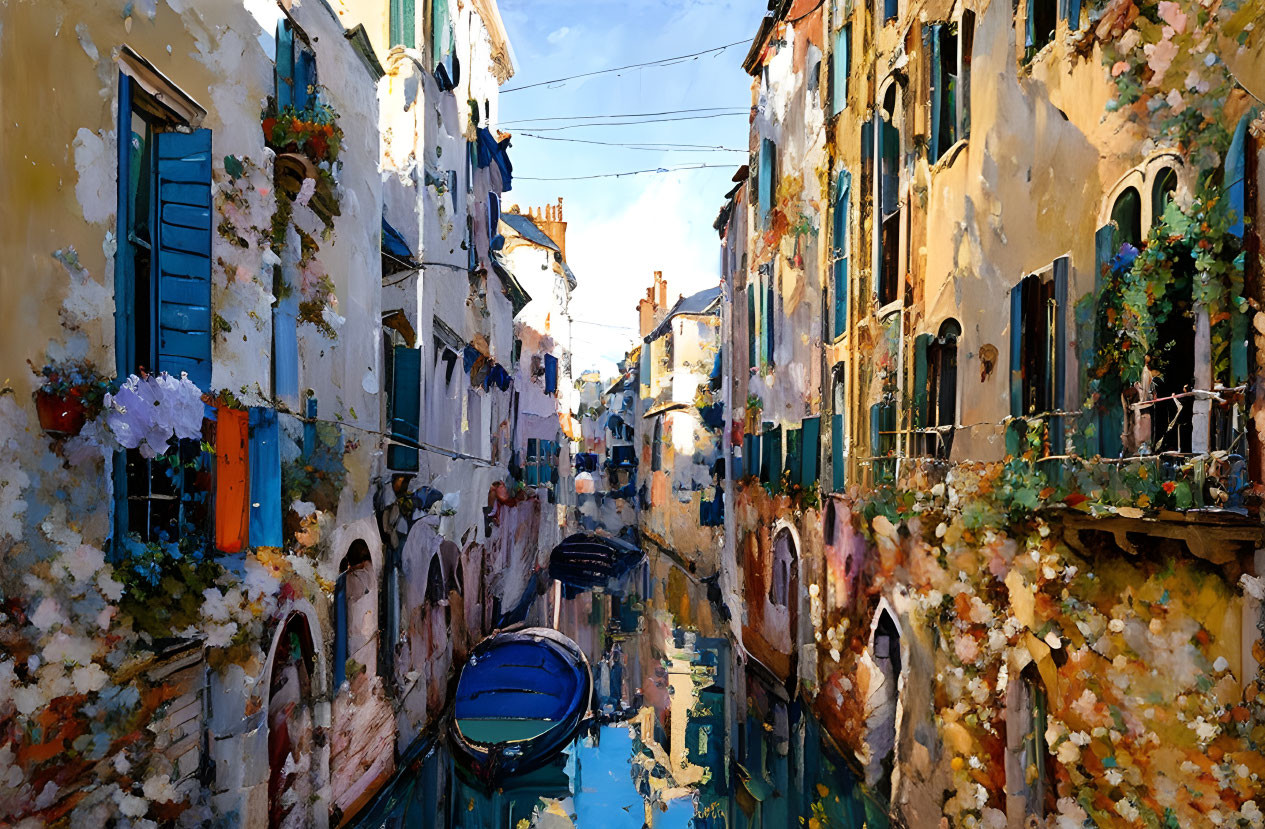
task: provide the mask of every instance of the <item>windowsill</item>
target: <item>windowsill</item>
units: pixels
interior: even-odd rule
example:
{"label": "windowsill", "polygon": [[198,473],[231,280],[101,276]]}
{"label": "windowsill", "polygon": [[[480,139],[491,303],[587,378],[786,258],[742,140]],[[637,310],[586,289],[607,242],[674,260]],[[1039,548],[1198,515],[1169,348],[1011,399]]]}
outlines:
{"label": "windowsill", "polygon": [[902,300],[899,296],[898,298],[884,305],[880,305],[877,309],[875,315],[880,322],[892,314],[902,310]]}

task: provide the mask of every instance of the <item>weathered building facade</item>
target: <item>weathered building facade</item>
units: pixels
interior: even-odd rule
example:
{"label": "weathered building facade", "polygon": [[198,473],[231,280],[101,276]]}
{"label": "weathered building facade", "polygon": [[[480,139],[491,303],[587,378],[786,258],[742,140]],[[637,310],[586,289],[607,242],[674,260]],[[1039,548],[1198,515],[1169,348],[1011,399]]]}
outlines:
{"label": "weathered building facade", "polygon": [[926,4],[890,1],[871,4],[772,2],[744,66],[754,76],[751,160],[716,224],[722,235],[728,392],[731,414],[726,547],[746,609],[740,638],[745,657],[773,668],[786,696],[809,703],[856,777],[851,804],[874,825],[1108,825],[1254,825],[1260,821],[1262,531],[1259,509],[1258,336],[1261,44],[1251,25],[1254,4],[1108,3]]}
{"label": "weathered building facade", "polygon": [[526,478],[514,317],[530,299],[501,259],[500,196],[512,186],[507,135],[495,133],[497,88],[514,73],[512,55],[495,3],[296,3],[20,3],[0,10],[0,82],[20,112],[3,127],[5,186],[4,334],[0,336],[0,493],[4,656],[0,656],[0,822],[10,825],[213,821],[244,826],[338,826],[353,817],[436,732],[453,664],[520,602],[562,526],[550,494]]}

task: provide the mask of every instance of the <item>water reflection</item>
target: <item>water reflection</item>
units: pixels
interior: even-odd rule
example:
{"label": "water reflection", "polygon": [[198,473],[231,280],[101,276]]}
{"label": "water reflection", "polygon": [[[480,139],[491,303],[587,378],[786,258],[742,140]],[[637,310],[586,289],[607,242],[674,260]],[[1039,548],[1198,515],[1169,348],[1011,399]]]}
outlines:
{"label": "water reflection", "polygon": [[[413,762],[360,825],[367,826],[438,826],[518,829],[558,827],[736,829],[748,827],[860,827],[867,824],[864,811],[854,797],[852,773],[822,737],[816,723],[773,674],[735,652],[726,621],[708,598],[708,587],[670,559],[651,551],[640,565],[608,590],[585,591],[569,598],[559,590],[547,591],[533,610],[534,623],[552,624],[579,644],[591,662],[596,714],[566,751],[544,767],[508,778],[491,791],[453,762],[440,741]],[[870,816],[869,827],[886,825]]]}

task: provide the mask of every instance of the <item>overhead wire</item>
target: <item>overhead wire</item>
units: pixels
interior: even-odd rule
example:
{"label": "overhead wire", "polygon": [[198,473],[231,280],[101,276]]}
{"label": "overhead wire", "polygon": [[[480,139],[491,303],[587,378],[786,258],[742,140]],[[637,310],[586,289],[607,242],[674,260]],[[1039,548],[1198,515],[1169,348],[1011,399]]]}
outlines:
{"label": "overhead wire", "polygon": [[529,126],[521,128],[538,132],[549,132],[580,128],[623,126],[633,126],[644,124],[683,121],[702,120],[723,117],[748,116],[748,109],[736,112],[729,112],[662,118],[653,118],[637,121],[598,122],[549,127],[541,127]]}
{"label": "overhead wire", "polygon": [[726,44],[683,55],[589,72],[542,81],[501,90],[500,95],[548,85],[561,83],[577,79],[591,77],[645,67],[666,66],[693,59],[709,54],[718,54],[724,50],[749,42],[745,40],[741,40]]}
{"label": "overhead wire", "polygon": [[501,126],[512,124],[518,124],[532,122],[578,120],[592,120],[608,118],[635,118],[720,111],[724,110],[749,111],[746,107],[731,106],[729,107],[706,107],[653,112],[633,113],[620,113],[585,115],[557,116],[519,119],[499,122]]}
{"label": "overhead wire", "polygon": [[644,174],[657,174],[715,168],[734,169],[732,164],[705,164],[685,165],[669,168],[650,168],[639,170],[579,176],[541,177],[516,176],[516,180],[547,181],[567,181],[612,178]]}
{"label": "overhead wire", "polygon": [[516,132],[515,137],[528,137],[543,140],[606,146],[646,151],[669,152],[726,152],[748,154],[749,150],[725,147],[720,145],[686,144],[662,142],[613,142],[540,135],[529,132]]}

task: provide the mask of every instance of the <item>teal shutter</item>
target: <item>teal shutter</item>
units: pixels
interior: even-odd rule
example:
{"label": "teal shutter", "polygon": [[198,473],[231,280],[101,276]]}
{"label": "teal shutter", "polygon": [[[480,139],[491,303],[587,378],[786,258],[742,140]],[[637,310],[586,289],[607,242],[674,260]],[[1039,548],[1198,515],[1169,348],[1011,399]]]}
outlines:
{"label": "teal shutter", "polygon": [[294,104],[294,44],[293,33],[287,20],[283,18],[277,23],[275,66],[275,93],[278,111]]}
{"label": "teal shutter", "polygon": [[834,316],[833,334],[835,338],[841,337],[847,329],[848,301],[848,239],[850,200],[850,173],[846,170],[840,172],[836,182],[836,193],[833,232],[833,270]]}
{"label": "teal shutter", "polygon": [[211,387],[211,131],[203,129],[188,133],[171,132],[157,134],[157,225],[155,243],[157,266],[158,368],[175,376],[185,371],[193,383],[205,391]]}
{"label": "teal shutter", "polygon": [[764,330],[766,338],[766,362],[772,366],[775,362],[775,296],[773,285],[772,265],[770,265],[770,277],[765,288],[766,294],[764,325]]}
{"label": "teal shutter", "polygon": [[[1053,264],[1053,290],[1055,303],[1054,358],[1051,370],[1054,375],[1054,409],[1060,412],[1065,411],[1066,397],[1067,357],[1067,340],[1069,258],[1065,256],[1055,260]],[[1065,442],[1064,415],[1054,415],[1049,418],[1049,437],[1052,454],[1063,455]]]}
{"label": "teal shutter", "polygon": [[944,79],[942,75],[940,34],[941,24],[923,25],[924,44],[927,51],[930,71],[930,133],[929,137],[930,159],[932,163],[936,162],[945,148],[940,146],[940,127]]}
{"label": "teal shutter", "polygon": [[1233,214],[1232,223],[1228,229],[1230,233],[1241,238],[1244,236],[1246,205],[1245,170],[1245,158],[1248,125],[1254,115],[1254,111],[1248,111],[1240,120],[1234,132],[1230,147],[1227,151],[1223,174],[1223,185],[1229,209]]}
{"label": "teal shutter", "polygon": [[524,470],[525,474],[525,483],[530,486],[536,486],[539,482],[539,440],[534,438],[528,438],[526,447],[527,459]]}
{"label": "teal shutter", "polygon": [[803,420],[801,426],[802,445],[801,456],[801,473],[799,479],[800,485],[807,488],[818,481],[818,474],[820,450],[820,417],[810,417]]}
{"label": "teal shutter", "polygon": [[844,418],[842,414],[834,414],[831,420],[832,477],[832,489],[837,492],[842,490],[846,484],[846,475],[844,449]]}
{"label": "teal shutter", "polygon": [[390,13],[390,46],[416,47],[415,0],[391,0]]}
{"label": "teal shutter", "polygon": [[760,218],[761,222],[766,220],[772,207],[775,194],[775,168],[776,146],[772,141],[767,139],[762,139],[759,163],[759,170],[757,184],[757,193]]}
{"label": "teal shutter", "polygon": [[781,426],[766,430],[763,440],[764,444],[767,468],[764,470],[773,493],[781,492],[781,485],[783,462],[783,444]]}
{"label": "teal shutter", "polygon": [[346,680],[346,663],[348,659],[348,617],[346,579],[348,575],[344,572],[339,574],[336,580],[333,603],[334,607],[333,688],[335,695]]}
{"label": "teal shutter", "polygon": [[885,454],[883,450],[883,438],[882,434],[884,407],[881,403],[871,404],[869,421],[870,431],[870,449],[872,477],[875,482],[881,479],[885,465],[882,459]]}
{"label": "teal shutter", "polygon": [[276,409],[255,407],[249,411],[249,446],[250,478],[249,541],[252,547],[281,547],[283,543],[282,524],[280,438]]}
{"label": "teal shutter", "polygon": [[1010,410],[1012,417],[1020,417],[1024,415],[1022,345],[1023,322],[1022,281],[1011,288],[1010,296],[1009,380]]}
{"label": "teal shutter", "polygon": [[788,428],[785,433],[786,445],[786,468],[789,475],[789,479],[792,484],[799,484],[802,476],[803,450],[803,434],[801,428]]}
{"label": "teal shutter", "polygon": [[448,0],[432,0],[432,46],[433,52],[432,59],[437,64],[443,61],[451,51],[451,26],[449,14]]}
{"label": "teal shutter", "polygon": [[417,471],[419,467],[419,451],[415,445],[419,439],[421,366],[421,353],[419,349],[395,345],[390,406],[392,438],[405,441],[408,445],[394,443],[388,447],[388,468],[400,471]]}
{"label": "teal shutter", "polygon": [[931,421],[929,414],[928,349],[933,339],[931,334],[924,333],[917,336],[914,343],[914,372],[913,389],[914,423],[916,428],[926,427]]}
{"label": "teal shutter", "polygon": [[840,28],[835,39],[833,58],[833,75],[834,85],[832,91],[832,115],[846,109],[850,68],[850,23]]}

